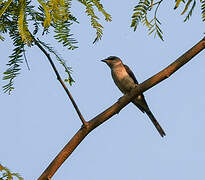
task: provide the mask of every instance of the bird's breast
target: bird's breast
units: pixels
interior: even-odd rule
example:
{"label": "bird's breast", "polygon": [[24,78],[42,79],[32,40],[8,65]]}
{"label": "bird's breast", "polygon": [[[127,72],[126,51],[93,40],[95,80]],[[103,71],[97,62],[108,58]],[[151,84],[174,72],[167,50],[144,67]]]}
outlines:
{"label": "bird's breast", "polygon": [[124,66],[122,69],[122,67],[120,68],[116,68],[112,69],[112,76],[114,81],[117,86],[121,91],[121,92],[125,94],[129,92],[130,90],[136,86],[136,85],[133,80],[129,75],[125,69]]}

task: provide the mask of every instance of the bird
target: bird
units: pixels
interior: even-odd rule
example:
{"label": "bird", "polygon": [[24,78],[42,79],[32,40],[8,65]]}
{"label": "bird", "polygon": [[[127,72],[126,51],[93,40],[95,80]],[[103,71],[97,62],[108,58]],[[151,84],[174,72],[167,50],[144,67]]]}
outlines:
{"label": "bird", "polygon": [[[123,94],[127,94],[128,93],[135,87],[139,84],[134,74],[128,66],[124,64],[120,58],[116,56],[109,56],[108,58],[101,60],[101,61],[105,63],[109,66],[111,70],[111,74],[115,84],[120,90]],[[144,113],[146,113],[154,125],[161,136],[162,137],[163,137],[167,134],[165,132],[156,119],[150,109],[147,103],[143,94],[143,93],[139,95],[131,102],[135,105]]]}

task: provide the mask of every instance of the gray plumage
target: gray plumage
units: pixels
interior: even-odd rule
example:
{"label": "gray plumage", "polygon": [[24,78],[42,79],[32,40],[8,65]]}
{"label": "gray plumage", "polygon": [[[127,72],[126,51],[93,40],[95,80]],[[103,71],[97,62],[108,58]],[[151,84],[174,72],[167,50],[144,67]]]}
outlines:
{"label": "gray plumage", "polygon": [[[124,65],[120,59],[121,58],[119,58],[115,56],[111,56],[101,61],[106,63],[111,69],[111,71],[112,77],[115,83],[120,90],[121,92],[125,94],[130,92],[131,89],[137,86],[138,82],[134,74],[127,65]],[[154,116],[149,108],[147,103],[143,94],[139,95],[138,94],[137,98],[132,101],[132,103],[136,105],[143,113],[146,113],[151,120],[154,125],[162,137],[166,135],[164,131]]]}

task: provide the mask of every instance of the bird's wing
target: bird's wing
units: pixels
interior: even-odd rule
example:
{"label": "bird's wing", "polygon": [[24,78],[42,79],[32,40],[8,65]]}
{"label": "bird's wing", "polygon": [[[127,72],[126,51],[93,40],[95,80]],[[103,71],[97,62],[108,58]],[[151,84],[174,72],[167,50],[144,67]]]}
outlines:
{"label": "bird's wing", "polygon": [[[132,102],[144,113],[145,112],[149,117],[156,128],[162,137],[166,135],[164,131],[154,116],[150,110],[143,94],[142,94],[138,96],[136,100],[135,98]],[[133,79],[136,84],[139,84],[134,74],[127,65],[124,65],[125,68],[130,77]]]}
{"label": "bird's wing", "polygon": [[[148,105],[143,94],[141,94],[137,101],[137,105],[135,102],[134,104],[138,106],[139,109],[143,112],[145,112],[147,108],[148,111],[149,109]],[[124,65],[125,68],[130,77],[132,77],[132,78],[136,84],[139,84],[134,74],[127,65]]]}
{"label": "bird's wing", "polygon": [[133,79],[136,84],[139,84],[134,74],[127,65],[124,65],[125,68],[130,77]]}

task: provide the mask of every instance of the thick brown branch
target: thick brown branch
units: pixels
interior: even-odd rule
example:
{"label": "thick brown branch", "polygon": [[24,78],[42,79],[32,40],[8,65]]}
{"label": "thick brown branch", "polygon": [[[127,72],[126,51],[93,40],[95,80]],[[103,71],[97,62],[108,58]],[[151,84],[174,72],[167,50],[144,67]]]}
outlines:
{"label": "thick brown branch", "polygon": [[195,56],[202,51],[205,47],[205,37],[194,46],[186,52],[176,60],[167,67],[155,75],[148,79],[142,83],[141,84],[141,89],[140,87],[141,92],[144,92],[162,81],[165,79],[169,77],[180,68],[187,63]]}
{"label": "thick brown branch", "polygon": [[189,61],[196,55],[205,48],[205,38],[204,38],[192,48],[189,50],[166,68],[142,83],[137,87],[132,90],[129,94],[125,95],[116,103],[94,118],[89,121],[88,124],[87,128],[83,127],[79,130],[62,150],[56,157],[43,173],[39,178],[39,180],[47,180],[51,178],[57,170],[62,164],[69,156],[81,142],[91,131],[104,122],[117,113],[124,107],[129,103],[130,103],[133,98],[139,94],[149,89],[163,80],[167,78],[175,72],[181,67]]}
{"label": "thick brown branch", "polygon": [[35,38],[33,36],[33,39],[35,43],[44,54],[45,54],[49,61],[57,77],[57,78],[66,92],[72,103],[80,119],[84,126],[87,126],[88,123],[85,120],[80,111],[72,96],[70,92],[64,83],[54,64],[50,56],[51,55],[47,53],[47,52]]}

